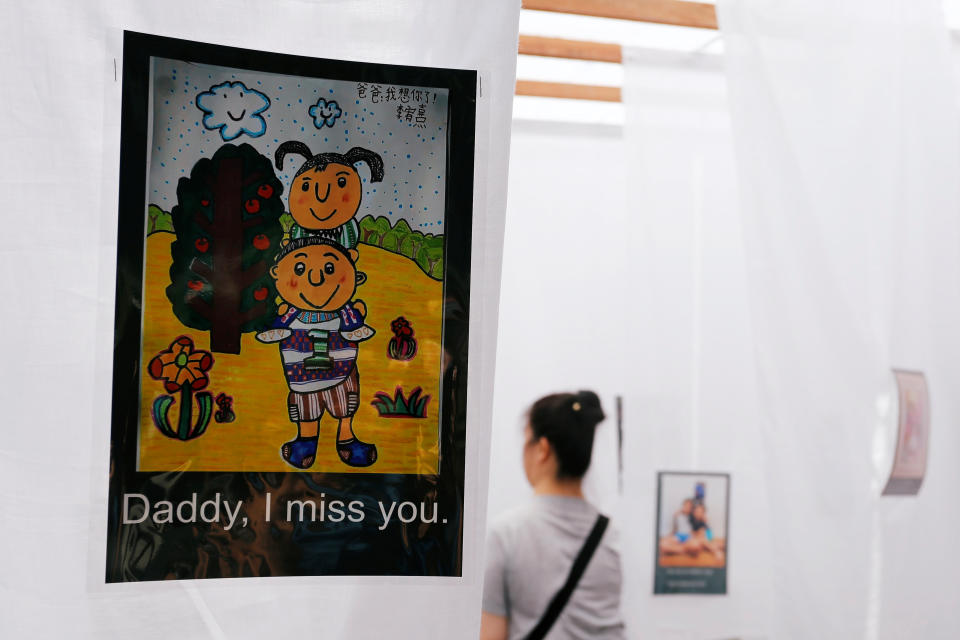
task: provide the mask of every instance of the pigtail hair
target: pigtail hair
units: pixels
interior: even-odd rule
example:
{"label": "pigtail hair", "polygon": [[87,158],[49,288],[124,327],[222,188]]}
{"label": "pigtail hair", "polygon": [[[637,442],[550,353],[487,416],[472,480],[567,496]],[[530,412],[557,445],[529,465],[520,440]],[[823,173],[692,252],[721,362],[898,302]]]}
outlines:
{"label": "pigtail hair", "polygon": [[351,166],[357,162],[365,162],[369,167],[371,171],[371,182],[378,182],[382,181],[384,174],[383,162],[380,155],[367,149],[359,147],[353,147],[344,156],[348,161]]}
{"label": "pigtail hair", "polygon": [[308,160],[312,159],[312,155],[306,144],[298,141],[288,141],[281,144],[277,149],[275,153],[275,162],[277,170],[282,170],[283,161],[286,155],[291,154],[301,155]]}

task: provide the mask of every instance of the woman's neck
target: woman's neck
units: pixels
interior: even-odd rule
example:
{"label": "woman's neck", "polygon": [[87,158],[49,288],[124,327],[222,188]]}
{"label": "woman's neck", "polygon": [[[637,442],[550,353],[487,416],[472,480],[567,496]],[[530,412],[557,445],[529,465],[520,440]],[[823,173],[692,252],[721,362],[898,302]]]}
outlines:
{"label": "woman's neck", "polygon": [[552,495],[569,497],[584,498],[582,490],[582,478],[568,479],[560,479],[553,477],[545,477],[533,487],[535,495]]}

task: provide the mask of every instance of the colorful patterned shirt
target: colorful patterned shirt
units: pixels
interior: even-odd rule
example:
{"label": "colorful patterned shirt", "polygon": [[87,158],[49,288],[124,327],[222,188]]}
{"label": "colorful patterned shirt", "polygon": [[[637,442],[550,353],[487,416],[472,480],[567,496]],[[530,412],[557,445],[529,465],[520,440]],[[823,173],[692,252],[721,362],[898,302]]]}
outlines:
{"label": "colorful patterned shirt", "polygon": [[[279,316],[274,324],[274,328],[290,328],[293,334],[280,342],[280,351],[289,388],[294,392],[307,393],[331,388],[343,382],[355,366],[357,354],[357,344],[341,337],[342,317],[359,315],[350,303],[338,312],[304,311],[291,307],[283,316]],[[312,330],[322,330],[328,332],[326,339],[327,347],[326,355],[332,360],[332,368],[307,368],[303,362],[315,355],[315,338],[309,335]]]}

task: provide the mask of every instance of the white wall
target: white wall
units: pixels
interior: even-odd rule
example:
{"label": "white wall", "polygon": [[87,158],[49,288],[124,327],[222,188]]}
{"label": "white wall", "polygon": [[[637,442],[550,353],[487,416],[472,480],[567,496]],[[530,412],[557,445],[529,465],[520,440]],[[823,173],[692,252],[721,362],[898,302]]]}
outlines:
{"label": "white wall", "polygon": [[[489,509],[495,515],[530,496],[520,467],[522,412],[542,393],[588,387],[598,391],[611,418],[614,395],[624,397],[624,492],[617,493],[615,424],[610,419],[601,426],[587,483],[588,496],[613,515],[621,533],[625,580],[623,608],[631,638],[699,639],[764,636],[768,630],[772,581],[766,498],[763,490],[759,427],[755,414],[740,232],[729,191],[736,190],[728,169],[708,180],[728,132],[713,119],[692,129],[663,91],[648,86],[655,109],[647,112],[644,142],[626,138],[621,127],[514,122],[500,318]],[[652,596],[655,535],[657,470],[701,470],[731,472],[728,596]]]}
{"label": "white wall", "polygon": [[490,496],[489,504],[494,513],[517,504],[529,493],[520,464],[524,413],[536,398],[555,391],[590,389],[598,392],[608,417],[597,432],[592,469],[588,477],[588,491],[601,502],[614,500],[616,484],[616,439],[614,397],[626,388],[621,370],[625,362],[612,356],[610,345],[628,329],[631,319],[624,317],[622,266],[627,246],[615,238],[622,237],[626,208],[623,141],[617,128],[514,123],[511,147],[511,167],[508,194],[508,229],[505,234],[497,374],[495,384]]}

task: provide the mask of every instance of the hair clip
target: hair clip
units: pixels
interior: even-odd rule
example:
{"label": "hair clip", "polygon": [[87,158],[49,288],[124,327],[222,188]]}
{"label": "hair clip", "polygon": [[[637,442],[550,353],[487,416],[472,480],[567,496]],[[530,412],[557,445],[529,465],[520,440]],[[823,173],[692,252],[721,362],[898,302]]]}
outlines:
{"label": "hair clip", "polygon": [[572,410],[575,411],[580,411],[581,407],[581,404],[578,402],[574,402],[572,405]]}

